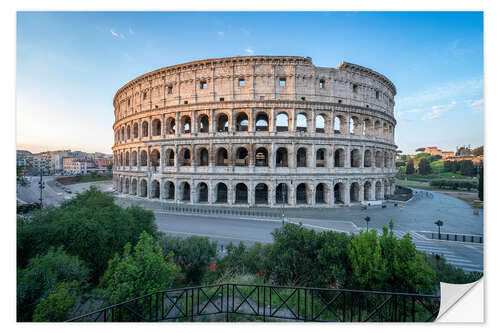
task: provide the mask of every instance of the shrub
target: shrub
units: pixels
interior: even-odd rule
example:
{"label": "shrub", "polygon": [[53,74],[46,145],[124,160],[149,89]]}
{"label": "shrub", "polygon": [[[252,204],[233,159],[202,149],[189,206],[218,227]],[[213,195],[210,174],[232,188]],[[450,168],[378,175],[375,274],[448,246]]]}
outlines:
{"label": "shrub", "polygon": [[72,308],[73,310],[79,299],[79,285],[76,280],[71,282],[64,282],[58,285],[56,289],[41,299],[39,304],[36,306],[33,317],[33,321],[42,322],[61,322],[70,319]]}
{"label": "shrub", "polygon": [[440,179],[437,179],[430,181],[429,185],[441,188],[450,188],[455,190],[461,188],[469,190],[475,188],[477,188],[478,184],[476,181],[472,180],[466,180]]}

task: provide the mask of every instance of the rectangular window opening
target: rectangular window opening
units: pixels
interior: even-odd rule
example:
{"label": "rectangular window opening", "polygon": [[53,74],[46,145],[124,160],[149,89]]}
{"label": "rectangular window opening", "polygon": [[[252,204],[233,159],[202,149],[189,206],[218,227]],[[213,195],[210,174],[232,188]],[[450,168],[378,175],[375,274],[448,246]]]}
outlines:
{"label": "rectangular window opening", "polygon": [[376,99],[379,99],[380,95],[379,91],[376,91]]}
{"label": "rectangular window opening", "polygon": [[239,79],[238,82],[238,86],[241,87],[245,86],[245,80],[243,79]]}
{"label": "rectangular window opening", "polygon": [[219,99],[222,103],[224,100],[224,98],[222,97]]}
{"label": "rectangular window opening", "polygon": [[325,87],[325,80],[320,80],[319,83],[319,88],[322,89]]}
{"label": "rectangular window opening", "polygon": [[169,85],[171,86],[168,86],[168,94],[172,94],[173,92],[173,86]]}
{"label": "rectangular window opening", "polygon": [[305,97],[301,97],[301,100],[304,101],[307,99]]}
{"label": "rectangular window opening", "polygon": [[279,81],[280,87],[285,87],[286,85],[286,78],[280,78]]}
{"label": "rectangular window opening", "polygon": [[184,104],[188,104],[188,101],[184,101]]}
{"label": "rectangular window opening", "polygon": [[200,89],[206,89],[207,87],[207,81],[200,81]]}
{"label": "rectangular window opening", "polygon": [[358,85],[354,84],[356,85],[353,85],[353,92],[356,93],[358,92]]}

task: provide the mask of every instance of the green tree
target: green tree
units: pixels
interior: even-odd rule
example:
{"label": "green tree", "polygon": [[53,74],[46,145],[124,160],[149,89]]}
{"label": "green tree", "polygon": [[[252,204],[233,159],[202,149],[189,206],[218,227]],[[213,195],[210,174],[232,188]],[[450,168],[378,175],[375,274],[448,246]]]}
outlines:
{"label": "green tree", "polygon": [[484,183],[483,174],[483,167],[481,167],[479,173],[478,191],[478,194],[479,200],[483,201],[483,181]]}
{"label": "green tree", "polygon": [[484,146],[479,146],[481,147],[478,147],[472,150],[472,154],[475,156],[479,156],[484,155]]}
{"label": "green tree", "polygon": [[36,306],[33,317],[33,321],[42,322],[61,322],[71,318],[71,313],[75,306],[80,301],[79,293],[81,293],[80,287],[77,281],[73,281],[71,282],[64,282],[59,284],[56,289],[48,294],[48,295],[41,298],[40,303]]}
{"label": "green tree", "polygon": [[112,171],[113,165],[112,163],[111,163],[106,166],[106,167],[108,171]]}
{"label": "green tree", "polygon": [[16,177],[17,185],[22,186],[27,186],[28,182],[25,176],[24,175],[25,169],[23,166],[17,165],[16,170]]}
{"label": "green tree", "polygon": [[431,173],[432,171],[428,159],[424,158],[425,159],[421,159],[419,163],[419,169],[418,171],[420,175],[426,175]]}
{"label": "green tree", "polygon": [[[18,321],[30,321],[36,306],[38,306],[40,299],[48,297],[59,288],[60,284],[65,282],[77,287],[81,290],[86,289],[89,273],[89,271],[78,257],[69,255],[61,247],[57,249],[50,248],[46,254],[37,256],[31,259],[25,269],[19,269],[17,275],[17,313]],[[43,309],[44,305],[40,305],[39,313],[51,309]],[[51,301],[45,300],[44,304]]]}
{"label": "green tree", "polygon": [[136,243],[142,230],[152,234],[156,233],[157,228],[154,222],[154,214],[137,206],[132,206],[124,209],[114,203],[114,198],[109,194],[104,193],[92,186],[90,189],[65,202],[58,208],[45,209],[31,217],[27,222],[17,224],[17,253],[18,267],[23,267],[29,259],[38,253],[43,253],[51,246],[63,246],[67,253],[80,257],[91,269],[91,281],[94,285],[106,269],[108,260],[112,258],[114,253],[121,252],[126,242]]}
{"label": "green tree", "polygon": [[143,232],[133,250],[130,243],[125,244],[122,257],[115,253],[115,257],[109,261],[108,269],[105,272],[101,280],[100,286],[103,291],[103,295],[107,303],[113,304],[144,295],[156,291],[164,290],[170,288],[177,274],[180,270],[173,262],[173,252],[171,252],[164,257],[163,252],[158,243],[154,241],[151,235]]}
{"label": "green tree", "polygon": [[460,172],[461,175],[467,176],[471,176],[471,177],[475,175],[475,171],[473,163],[471,160],[463,160],[465,161],[461,161]]}
{"label": "green tree", "polygon": [[408,159],[406,166],[406,174],[414,174],[415,172],[414,166],[414,162],[412,158]]}

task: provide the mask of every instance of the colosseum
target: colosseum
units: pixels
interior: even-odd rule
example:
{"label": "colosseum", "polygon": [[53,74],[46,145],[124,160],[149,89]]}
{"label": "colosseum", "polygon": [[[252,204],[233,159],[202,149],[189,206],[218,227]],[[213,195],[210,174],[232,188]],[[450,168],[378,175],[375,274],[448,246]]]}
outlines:
{"label": "colosseum", "polygon": [[291,56],[239,56],[229,58],[207,59],[162,68],[135,78],[119,89],[114,98],[115,121],[113,128],[115,134],[113,182],[116,191],[127,195],[180,204],[236,206],[338,207],[383,200],[394,193],[395,159],[397,147],[394,143],[394,97],[397,89],[390,80],[373,70],[343,61],[337,68],[315,67],[311,58]]}

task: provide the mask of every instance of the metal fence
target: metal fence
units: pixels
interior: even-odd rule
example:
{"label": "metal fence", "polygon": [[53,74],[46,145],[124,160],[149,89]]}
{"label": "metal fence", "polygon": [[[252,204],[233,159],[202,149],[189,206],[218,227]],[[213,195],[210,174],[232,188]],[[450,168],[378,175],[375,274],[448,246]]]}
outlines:
{"label": "metal fence", "polygon": [[378,322],[427,322],[435,319],[439,311],[440,297],[434,295],[335,289],[243,284],[228,283],[222,284],[185,288],[156,292],[104,308],[100,310],[71,319],[70,322],[135,322],[188,321],[244,321],[249,320],[272,321]]}
{"label": "metal fence", "polygon": [[248,208],[240,208],[218,207],[193,207],[178,205],[163,205],[162,209],[169,212],[175,212],[192,214],[211,215],[221,215],[236,216],[251,217],[274,218],[278,219],[282,215],[278,212],[274,212],[259,210],[258,208],[254,209]]}
{"label": "metal fence", "polygon": [[483,242],[483,235],[458,234],[450,233],[445,233],[441,232],[441,233],[436,232],[424,231],[423,234],[431,238],[431,239],[444,240],[461,242],[478,243],[482,244]]}

